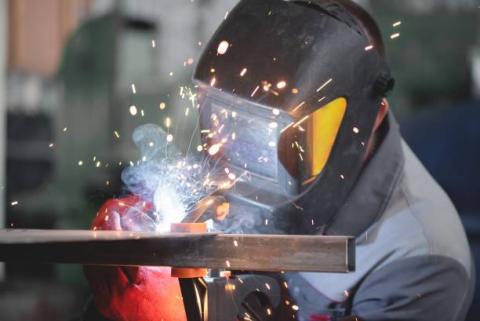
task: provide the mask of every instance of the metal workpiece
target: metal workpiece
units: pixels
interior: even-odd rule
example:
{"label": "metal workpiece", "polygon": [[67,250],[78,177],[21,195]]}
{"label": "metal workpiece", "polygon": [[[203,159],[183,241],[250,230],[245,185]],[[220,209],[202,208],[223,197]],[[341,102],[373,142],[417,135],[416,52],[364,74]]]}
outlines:
{"label": "metal workpiece", "polygon": [[16,262],[68,263],[89,265],[156,266],[187,267],[199,267],[217,269],[277,272],[282,271],[297,271],[345,273],[355,270],[355,248],[354,238],[341,236],[254,235],[243,235],[208,233],[168,233],[111,231],[64,230],[0,230],[0,261]]}

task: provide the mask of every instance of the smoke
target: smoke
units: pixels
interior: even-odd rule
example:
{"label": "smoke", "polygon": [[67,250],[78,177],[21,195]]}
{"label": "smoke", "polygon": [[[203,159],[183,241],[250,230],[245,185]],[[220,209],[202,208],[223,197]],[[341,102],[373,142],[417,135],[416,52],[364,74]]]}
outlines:
{"label": "smoke", "polygon": [[183,156],[172,142],[171,138],[159,125],[147,124],[139,127],[133,132],[133,140],[141,154],[141,159],[133,166],[126,168],[122,173],[122,180],[128,190],[133,194],[139,196],[142,201],[153,204],[156,231],[168,231],[171,223],[181,222],[188,212],[195,208],[198,201],[210,194],[215,187],[208,183],[209,172],[208,163],[192,156]]}
{"label": "smoke", "polygon": [[[162,231],[168,231],[172,223],[181,223],[185,216],[194,212],[202,199],[214,195],[234,194],[238,196],[240,192],[237,188],[237,182],[247,182],[250,188],[241,192],[242,196],[255,200],[262,189],[262,184],[251,182],[250,168],[267,171],[277,167],[273,160],[271,165],[265,163],[276,150],[271,144],[271,129],[268,122],[264,124],[259,122],[251,123],[250,118],[222,110],[222,118],[213,113],[211,117],[218,121],[217,129],[209,133],[216,143],[204,148],[194,155],[183,155],[175,146],[172,136],[156,125],[148,124],[138,127],[134,132],[132,138],[142,157],[136,164],[125,169],[122,174],[122,180],[127,190],[140,198],[139,203],[132,208],[132,219],[140,229]],[[233,233],[251,234],[260,233],[281,233],[275,227],[272,212],[252,202],[243,202],[233,197],[226,197],[229,204],[228,214],[225,218],[216,220],[216,208],[211,208],[212,214],[206,216],[212,218],[211,230]],[[228,114],[238,122],[236,128],[242,129],[242,135],[237,135],[235,139],[228,139],[235,136],[234,128],[229,128]],[[236,157],[238,163],[244,164],[243,168],[228,166],[230,157]],[[154,206],[142,212],[149,214],[147,220],[141,215],[145,202]],[[223,153],[224,146],[229,146],[230,153]],[[246,148],[255,142],[256,149]],[[215,203],[211,207],[219,205]]]}

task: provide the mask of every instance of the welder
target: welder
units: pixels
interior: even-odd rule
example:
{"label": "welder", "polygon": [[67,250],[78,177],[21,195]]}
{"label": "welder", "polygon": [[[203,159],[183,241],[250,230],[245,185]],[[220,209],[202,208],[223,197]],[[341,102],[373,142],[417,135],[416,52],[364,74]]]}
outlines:
{"label": "welder", "polygon": [[[242,0],[221,25],[202,54],[193,78],[199,88],[200,125],[209,156],[230,178],[235,176],[235,186],[222,192],[229,205],[229,214],[216,222],[217,228],[231,232],[342,235],[356,236],[356,272],[347,274],[284,273],[295,309],[281,319],[314,320],[424,320],[463,321],[472,297],[474,273],[466,236],[454,206],[402,139],[386,98],[395,84],[386,61],[383,41],[377,25],[367,12],[350,0]],[[115,321],[138,320],[185,320],[181,302],[171,299],[180,295],[175,281],[163,273],[142,267],[132,271],[119,268],[110,279],[102,278],[97,269],[89,274],[99,312]],[[94,224],[96,228],[130,229],[123,216],[122,205],[131,199],[111,201],[100,212]],[[113,207],[116,214],[106,223],[105,216]]]}

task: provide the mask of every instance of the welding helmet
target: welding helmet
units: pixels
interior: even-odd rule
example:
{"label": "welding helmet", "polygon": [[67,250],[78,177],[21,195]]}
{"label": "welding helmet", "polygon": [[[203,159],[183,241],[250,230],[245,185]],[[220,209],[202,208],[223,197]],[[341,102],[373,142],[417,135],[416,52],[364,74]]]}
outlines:
{"label": "welding helmet", "polygon": [[[362,9],[351,1],[340,0],[287,1],[283,0],[242,0],[228,15],[205,48],[194,73],[194,80],[199,88],[200,122],[203,144],[213,167],[220,173],[228,186],[223,192],[232,204],[231,226],[249,216],[251,231],[303,234],[320,233],[333,219],[347,198],[359,175],[366,156],[367,146],[382,99],[394,85],[384,56],[380,33],[373,19]],[[240,231],[249,232],[248,228]]]}

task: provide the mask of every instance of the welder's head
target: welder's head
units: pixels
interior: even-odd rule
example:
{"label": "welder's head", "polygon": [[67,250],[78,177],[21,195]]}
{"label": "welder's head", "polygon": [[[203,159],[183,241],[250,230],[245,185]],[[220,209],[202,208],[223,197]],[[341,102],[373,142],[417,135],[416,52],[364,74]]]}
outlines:
{"label": "welder's head", "polygon": [[381,101],[394,84],[385,61],[383,43],[377,26],[369,14],[351,1],[335,0],[288,1],[284,0],[242,0],[222,24],[209,43],[199,62],[194,77],[199,87],[202,138],[217,167],[225,168],[226,179],[234,180],[235,184],[227,196],[247,214],[257,209],[258,216],[269,219],[281,230],[293,233],[307,233],[318,232],[329,223],[342,205],[359,175]]}

